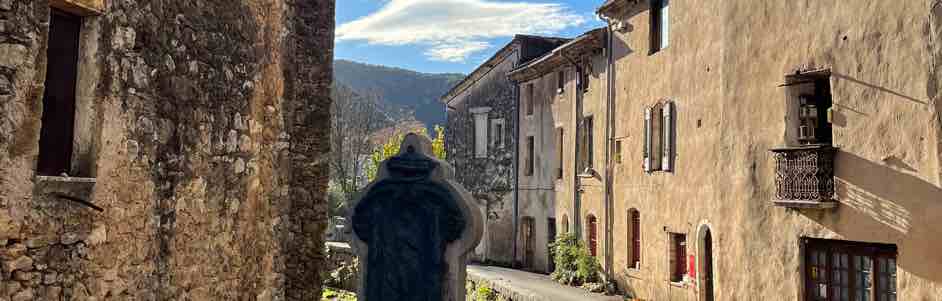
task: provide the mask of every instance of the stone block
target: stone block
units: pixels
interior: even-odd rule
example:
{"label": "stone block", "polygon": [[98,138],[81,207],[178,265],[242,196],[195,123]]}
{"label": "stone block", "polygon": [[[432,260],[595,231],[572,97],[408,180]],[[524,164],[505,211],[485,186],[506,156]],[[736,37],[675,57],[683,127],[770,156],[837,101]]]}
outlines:
{"label": "stone block", "polygon": [[22,63],[23,59],[27,57],[28,50],[25,46],[18,44],[0,44],[0,67],[15,69]]}
{"label": "stone block", "polygon": [[82,240],[82,236],[78,233],[74,232],[69,232],[62,234],[60,237],[60,243],[64,245],[71,245],[76,243]]}
{"label": "stone block", "polygon": [[0,259],[7,260],[11,260],[16,259],[26,254],[27,249],[25,245],[20,243],[15,243],[15,244],[8,246],[4,248],[0,249]]}
{"label": "stone block", "polygon": [[32,288],[27,288],[17,293],[13,296],[11,300],[14,301],[29,301],[34,300],[34,292]]}
{"label": "stone block", "polygon": [[2,264],[3,271],[6,273],[10,273],[14,271],[21,270],[32,270],[33,266],[33,259],[27,256],[20,256],[19,258],[9,261],[3,261]]}
{"label": "stone block", "polygon": [[49,0],[49,4],[52,6],[80,16],[93,16],[102,14],[105,6],[104,3],[105,0]]}

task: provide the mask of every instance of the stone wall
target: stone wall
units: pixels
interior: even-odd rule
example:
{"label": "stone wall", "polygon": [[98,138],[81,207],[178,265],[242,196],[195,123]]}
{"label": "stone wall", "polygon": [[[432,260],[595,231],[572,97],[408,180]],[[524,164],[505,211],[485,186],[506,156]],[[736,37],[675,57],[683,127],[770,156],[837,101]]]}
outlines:
{"label": "stone wall", "polygon": [[0,300],[58,299],[209,300],[217,299],[312,300],[319,297],[326,211],[325,205],[327,136],[329,115],[334,3],[330,0],[244,0],[238,1],[108,0],[100,13],[91,11],[82,23],[72,175],[84,177],[37,177],[35,169],[39,148],[50,8],[46,1],[2,0],[0,4],[0,258],[2,265]]}
{"label": "stone wall", "polygon": [[[517,53],[498,61],[492,70],[461,92],[451,101],[447,116],[446,145],[448,161],[459,171],[456,175],[456,180],[472,193],[482,210],[485,221],[485,233],[479,249],[475,251],[474,260],[489,261],[508,265],[512,263],[513,222],[514,152],[518,143],[513,134],[516,110],[516,90],[505,75],[513,66],[517,59]],[[492,119],[503,119],[505,140],[502,147],[488,143],[487,158],[475,158],[474,149],[474,119],[471,109],[489,107],[488,122]]]}

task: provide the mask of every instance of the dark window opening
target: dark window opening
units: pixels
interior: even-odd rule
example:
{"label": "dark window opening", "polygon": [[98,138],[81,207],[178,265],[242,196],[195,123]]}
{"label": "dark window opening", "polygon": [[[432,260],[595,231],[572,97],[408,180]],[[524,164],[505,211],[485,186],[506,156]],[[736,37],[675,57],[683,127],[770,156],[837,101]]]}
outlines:
{"label": "dark window opening", "polygon": [[45,91],[43,97],[43,105],[42,124],[39,142],[40,146],[37,167],[38,174],[55,176],[72,173],[71,168],[74,138],[74,128],[76,104],[76,91],[79,51],[79,38],[82,22],[81,18],[56,10],[52,10],[50,21],[47,56],[47,69],[45,81]]}
{"label": "dark window opening", "polygon": [[651,3],[650,29],[651,41],[651,52],[652,54],[666,48],[668,46],[669,36],[669,0],[652,0]]}
{"label": "dark window opening", "polygon": [[597,218],[593,215],[589,215],[587,218],[587,227],[589,231],[588,244],[589,250],[591,256],[596,257],[598,253],[597,252],[597,247],[598,243],[597,238]]}
{"label": "dark window opening", "polygon": [[638,210],[632,209],[629,215],[629,223],[630,227],[629,231],[630,235],[629,240],[630,245],[629,256],[629,268],[640,269],[641,248],[640,233],[640,214]]}
{"label": "dark window opening", "polygon": [[813,93],[806,93],[798,96],[798,140],[800,144],[821,144],[830,145],[832,142],[832,126],[828,117],[828,112],[831,108],[832,104],[830,82],[828,78],[818,78],[813,81]]}
{"label": "dark window opening", "polygon": [[[556,218],[547,218],[547,237],[548,237],[547,241],[551,243],[555,240],[557,234],[556,231]],[[553,249],[547,245],[548,249],[547,254],[549,254],[548,259],[548,272],[552,273],[555,269],[555,257]]]}
{"label": "dark window opening", "polygon": [[582,128],[580,132],[581,137],[579,142],[580,150],[580,158],[579,163],[581,172],[585,172],[593,167],[593,154],[594,150],[593,139],[594,135],[593,130],[593,116],[588,116],[583,118],[582,123]]}
{"label": "dark window opening", "polygon": [[561,94],[564,90],[565,86],[565,72],[561,70],[557,72],[557,92]]}
{"label": "dark window opening", "polygon": [[534,264],[535,244],[534,231],[535,221],[533,217],[523,217],[522,222],[522,230],[524,250],[524,256],[523,261],[524,269],[534,269]]}
{"label": "dark window opening", "polygon": [[816,239],[804,239],[805,247],[805,269],[804,273],[806,290],[805,300],[823,301],[840,300],[857,300],[870,301],[897,300],[897,268],[896,263],[897,249],[895,245],[890,245],[843,241]]}
{"label": "dark window opening", "polygon": [[527,150],[526,171],[526,175],[531,177],[534,173],[534,160],[535,162],[534,154],[535,156],[534,147],[534,136],[527,136]]}
{"label": "dark window opening", "polygon": [[670,280],[673,282],[682,282],[687,274],[686,255],[687,252],[686,235],[675,233],[671,233],[671,253],[670,264],[671,270]]}
{"label": "dark window opening", "polygon": [[564,130],[561,128],[557,128],[557,147],[556,145],[557,152],[557,162],[558,166],[556,171],[556,179],[563,179],[563,173],[564,169],[563,168],[565,160],[564,159],[564,153],[563,149],[564,145]]}
{"label": "dark window opening", "polygon": [[526,115],[531,116],[529,115],[533,115],[534,111],[534,88],[533,84],[527,84],[527,100],[525,101],[526,111]]}

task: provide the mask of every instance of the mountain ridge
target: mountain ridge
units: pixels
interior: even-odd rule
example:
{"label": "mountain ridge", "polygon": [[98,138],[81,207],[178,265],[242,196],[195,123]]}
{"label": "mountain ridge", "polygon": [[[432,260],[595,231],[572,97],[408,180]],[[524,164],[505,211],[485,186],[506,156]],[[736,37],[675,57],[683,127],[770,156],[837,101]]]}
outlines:
{"label": "mountain ridge", "polygon": [[361,95],[377,95],[388,105],[413,112],[415,119],[423,123],[427,128],[431,129],[436,125],[445,125],[445,106],[439,102],[439,98],[464,78],[465,74],[453,73],[424,73],[402,68],[364,63],[341,59],[336,59],[334,63],[334,80],[339,84],[349,87]]}

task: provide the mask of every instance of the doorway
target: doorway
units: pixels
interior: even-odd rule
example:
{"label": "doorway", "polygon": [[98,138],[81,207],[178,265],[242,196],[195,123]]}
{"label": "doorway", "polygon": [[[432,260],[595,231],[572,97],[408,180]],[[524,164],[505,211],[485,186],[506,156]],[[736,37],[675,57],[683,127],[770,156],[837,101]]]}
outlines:
{"label": "doorway", "polygon": [[547,240],[549,244],[547,245],[548,251],[548,267],[547,272],[551,273],[555,271],[555,254],[552,249],[549,245],[555,241],[556,237],[556,218],[548,218],[547,223],[548,229],[548,240]]}
{"label": "doorway", "polygon": [[702,247],[701,264],[701,277],[700,281],[702,290],[702,294],[701,301],[713,301],[715,297],[714,292],[713,257],[712,233],[709,228],[705,228],[702,237],[701,243]]}
{"label": "doorway", "polygon": [[522,229],[524,248],[523,268],[526,270],[533,270],[534,266],[534,231],[534,218],[530,217],[524,217],[522,220]]}

